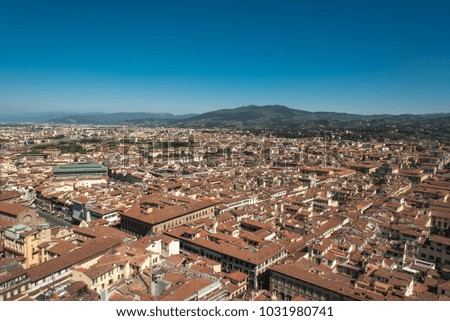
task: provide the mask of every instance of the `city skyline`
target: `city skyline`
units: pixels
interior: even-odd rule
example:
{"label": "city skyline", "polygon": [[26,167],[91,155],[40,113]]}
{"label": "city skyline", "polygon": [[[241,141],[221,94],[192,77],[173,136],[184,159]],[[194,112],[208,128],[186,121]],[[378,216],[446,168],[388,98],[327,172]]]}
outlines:
{"label": "city skyline", "polygon": [[114,1],[65,4],[47,1],[38,3],[2,3],[0,13],[1,42],[0,47],[0,110],[4,115],[50,111],[77,113],[92,112],[169,112],[174,114],[197,113],[252,104],[262,105],[279,104],[306,111],[330,111],[360,114],[415,114],[448,112],[450,67],[448,38],[450,33],[445,15],[449,5],[439,1],[425,4],[411,3],[406,7],[398,3],[379,2],[371,5],[354,2],[317,4],[285,0],[281,3],[224,1],[214,2],[196,1],[189,5],[176,1],[168,3],[134,1],[125,5]]}

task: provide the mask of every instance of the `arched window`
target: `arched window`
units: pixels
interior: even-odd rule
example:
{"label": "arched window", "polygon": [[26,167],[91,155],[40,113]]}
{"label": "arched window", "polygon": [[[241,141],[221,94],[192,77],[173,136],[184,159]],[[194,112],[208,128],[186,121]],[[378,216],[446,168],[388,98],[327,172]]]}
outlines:
{"label": "arched window", "polygon": [[24,224],[31,224],[32,220],[31,215],[28,215],[24,216]]}

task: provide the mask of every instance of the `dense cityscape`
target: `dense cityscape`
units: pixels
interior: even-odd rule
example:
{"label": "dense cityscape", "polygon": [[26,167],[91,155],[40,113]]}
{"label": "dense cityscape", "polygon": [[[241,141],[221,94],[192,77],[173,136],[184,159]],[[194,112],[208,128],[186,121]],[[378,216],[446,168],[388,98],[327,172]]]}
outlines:
{"label": "dense cityscape", "polygon": [[95,320],[121,321],[134,319],[197,321],[267,319],[280,321],[306,318],[339,321],[382,320],[440,320],[448,314],[450,284],[450,1],[362,1],[160,0],[18,1],[0,1],[0,319]]}
{"label": "dense cityscape", "polygon": [[0,128],[0,300],[59,301],[174,301],[215,301],[232,300],[259,301],[346,300],[364,301],[427,300],[450,300],[450,149],[448,143],[426,138],[382,139],[358,134],[357,139],[348,139],[352,130],[324,131],[315,137],[285,136],[267,130],[179,128],[150,127],[134,125],[111,125],[3,124]]}

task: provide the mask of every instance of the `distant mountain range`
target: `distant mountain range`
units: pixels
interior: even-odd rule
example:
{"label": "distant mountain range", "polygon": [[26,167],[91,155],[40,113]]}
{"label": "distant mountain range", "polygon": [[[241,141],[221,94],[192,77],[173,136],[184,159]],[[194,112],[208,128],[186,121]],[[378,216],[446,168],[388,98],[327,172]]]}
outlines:
{"label": "distant mountain range", "polygon": [[76,114],[70,113],[58,113],[47,112],[43,113],[14,114],[0,115],[0,122],[21,123],[27,122],[34,123],[74,124],[123,124],[135,121],[138,123],[144,123],[151,120],[154,121],[159,120],[165,122],[172,120],[182,120],[196,115],[198,114],[175,115],[168,113],[155,113],[137,112],[129,113],[125,112],[115,113],[80,113]]}
{"label": "distant mountain range", "polygon": [[262,106],[251,105],[230,109],[222,109],[197,115],[179,122],[173,122],[173,125],[184,127],[204,127],[208,128],[215,127],[259,128],[285,129],[302,127],[304,125],[315,125],[329,127],[334,125],[345,126],[351,126],[362,123],[381,124],[400,124],[403,122],[409,122],[438,120],[440,123],[444,119],[450,119],[450,113],[428,114],[415,115],[411,114],[395,115],[386,114],[370,115],[363,115],[333,112],[312,112],[290,108],[280,105],[270,105]]}
{"label": "distant mountain range", "polygon": [[34,123],[47,122],[51,119],[68,116],[74,113],[52,112],[42,112],[40,113],[34,113],[12,114],[0,114],[0,123],[4,122],[7,123]]}
{"label": "distant mountain range", "polygon": [[49,122],[63,124],[125,124],[130,123],[143,124],[155,122],[167,123],[168,121],[181,120],[193,117],[196,114],[174,115],[170,113],[149,113],[141,112],[131,113],[122,112],[118,113],[110,113],[90,115],[69,115],[57,118],[50,119]]}
{"label": "distant mountain range", "polygon": [[327,126],[335,124],[345,124],[352,125],[369,122],[375,124],[383,123],[398,124],[408,121],[410,122],[436,120],[440,122],[450,119],[450,113],[431,114],[411,115],[413,114],[395,115],[384,114],[380,115],[363,115],[333,112],[312,112],[290,108],[280,105],[270,105],[262,106],[251,105],[230,109],[222,109],[201,114],[193,114],[175,115],[168,113],[147,113],[143,112],[129,113],[124,112],[118,113],[97,113],[75,114],[53,113],[40,113],[16,115],[0,115],[0,122],[44,122],[58,124],[116,124],[148,125],[190,127],[204,128],[221,127],[250,128],[294,128],[306,124],[313,124]]}
{"label": "distant mountain range", "polygon": [[312,112],[290,108],[280,105],[270,105],[262,106],[250,105],[231,109],[222,109],[215,111],[204,113],[190,118],[185,121],[192,125],[203,125],[209,127],[219,125],[235,125],[239,124],[247,126],[257,126],[274,124],[278,126],[287,123],[322,120],[329,120],[352,121],[356,119],[364,119],[364,120],[387,117],[391,115],[381,115],[367,116],[352,114],[329,112]]}

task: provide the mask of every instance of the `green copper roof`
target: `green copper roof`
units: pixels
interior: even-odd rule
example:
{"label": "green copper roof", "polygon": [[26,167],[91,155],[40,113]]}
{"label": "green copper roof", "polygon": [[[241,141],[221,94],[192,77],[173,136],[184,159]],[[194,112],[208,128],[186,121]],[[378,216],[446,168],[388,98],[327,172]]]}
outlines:
{"label": "green copper roof", "polygon": [[94,164],[91,163],[87,164],[83,164],[61,165],[54,166],[53,173],[63,173],[82,172],[92,172],[103,171],[107,171],[108,169],[107,167],[100,164]]}

